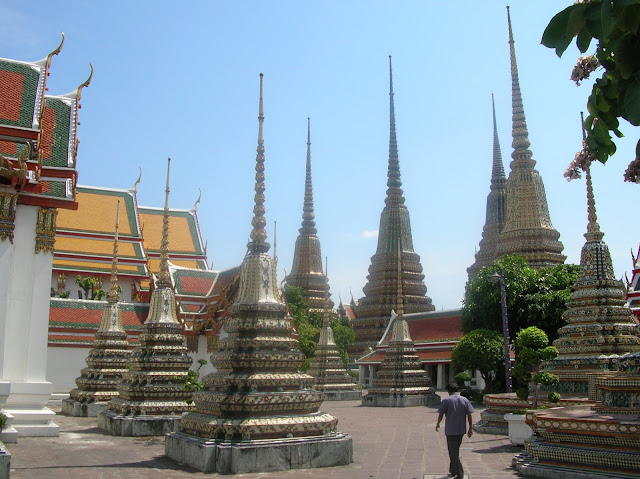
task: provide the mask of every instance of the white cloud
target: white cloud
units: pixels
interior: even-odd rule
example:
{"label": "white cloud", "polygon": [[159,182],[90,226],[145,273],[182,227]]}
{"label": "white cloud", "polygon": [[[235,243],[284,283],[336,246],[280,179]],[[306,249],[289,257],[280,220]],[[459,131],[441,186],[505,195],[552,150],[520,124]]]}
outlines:
{"label": "white cloud", "polygon": [[366,239],[371,238],[377,238],[379,233],[379,231],[377,230],[366,230],[362,232],[362,237]]}

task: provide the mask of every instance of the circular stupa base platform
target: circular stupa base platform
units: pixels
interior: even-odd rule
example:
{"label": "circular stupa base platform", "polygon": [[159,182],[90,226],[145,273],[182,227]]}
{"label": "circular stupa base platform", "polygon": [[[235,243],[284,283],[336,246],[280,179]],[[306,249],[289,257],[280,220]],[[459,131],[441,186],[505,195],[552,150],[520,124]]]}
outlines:
{"label": "circular stupa base platform", "polygon": [[238,474],[313,468],[347,465],[353,462],[353,449],[351,436],[340,433],[335,433],[319,436],[278,439],[239,441],[209,440],[179,432],[172,432],[165,437],[165,455],[174,461],[191,466],[205,473]]}
{"label": "circular stupa base platform", "polygon": [[80,402],[69,398],[62,400],[62,413],[66,415],[77,417],[96,417],[108,407],[108,402]]}
{"label": "circular stupa base platform", "polygon": [[98,427],[103,433],[115,436],[162,436],[168,433],[178,430],[180,415],[158,416],[151,416],[139,415],[135,416],[116,413],[107,409],[98,414]]}

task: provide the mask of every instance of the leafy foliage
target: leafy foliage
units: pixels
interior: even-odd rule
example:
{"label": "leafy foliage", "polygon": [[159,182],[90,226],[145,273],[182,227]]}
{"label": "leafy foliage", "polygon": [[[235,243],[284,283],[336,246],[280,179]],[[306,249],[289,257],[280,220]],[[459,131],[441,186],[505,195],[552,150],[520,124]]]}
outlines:
{"label": "leafy foliage", "polygon": [[502,337],[495,331],[484,329],[479,329],[467,333],[458,343],[454,348],[452,352],[452,364],[455,369],[464,370],[478,370],[487,385],[487,390],[493,390],[497,385],[497,372],[504,370],[504,349]]}
{"label": "leafy foliage", "polygon": [[7,421],[7,417],[4,413],[0,412],[0,431],[4,429],[6,425]]}
{"label": "leafy foliage", "polygon": [[76,275],[76,283],[84,292],[84,299],[91,300],[100,300],[107,295],[105,290],[97,287],[97,279],[93,277],[84,277],[80,275]]}
{"label": "leafy foliage", "polygon": [[[286,285],[284,289],[284,295],[297,332],[299,336],[300,350],[305,354],[306,359],[301,368],[302,372],[308,369],[319,339],[319,334],[322,327],[323,319],[321,315],[315,312],[308,314],[307,309],[304,290],[302,288]],[[349,345],[353,344],[355,338],[355,334],[351,325],[348,319],[341,321],[335,315],[331,314],[331,325],[337,349],[344,363],[346,368],[350,359],[346,350]]]}
{"label": "leafy foliage", "polygon": [[[558,376],[547,372],[539,372],[542,361],[554,359],[558,354],[557,348],[548,345],[548,337],[544,331],[534,326],[519,331],[516,338],[516,343],[519,348],[517,357],[518,365],[512,369],[513,377],[519,381],[525,383],[531,383],[534,390],[533,405],[533,409],[537,409],[538,392],[540,384],[547,385],[557,384],[559,380]],[[526,400],[528,397],[529,389],[523,387],[516,392],[520,399]]]}
{"label": "leafy foliage", "polygon": [[470,381],[471,381],[471,377],[466,371],[462,371],[462,372],[457,373],[454,378],[455,382],[459,385],[457,386],[463,386],[465,382]]}
{"label": "leafy foliage", "polygon": [[[529,326],[538,325],[553,341],[558,335],[557,330],[565,324],[562,315],[566,309],[573,285],[578,277],[579,267],[575,265],[558,265],[538,270],[529,267],[525,259],[520,256],[505,256],[495,262],[495,266],[503,269],[504,273],[510,336],[513,341],[517,332]],[[503,332],[500,293],[500,287],[490,279],[495,269],[491,267],[485,267],[480,270],[476,276],[468,281],[466,285],[462,311],[462,330],[466,333],[473,330],[483,328]]]}
{"label": "leafy foliage", "polygon": [[[619,138],[623,136],[619,128],[619,118],[623,118],[636,127],[640,125],[640,0],[591,0],[578,2],[555,15],[546,28],[542,38],[542,44],[555,50],[558,56],[562,56],[575,37],[578,50],[582,53],[587,52],[593,39],[597,40],[595,54],[581,58],[572,75],[577,84],[599,65],[603,70],[601,77],[596,79],[587,103],[589,115],[584,122],[586,133],[586,146],[598,161],[605,163],[617,150],[611,134]],[[625,174],[625,180],[640,182],[640,140],[636,147],[636,157]]]}
{"label": "leafy foliage", "polygon": [[[183,391],[197,391],[203,389],[203,382],[199,380],[200,370],[207,362],[206,360],[202,359],[198,359],[198,365],[196,369],[189,369],[185,378],[176,376],[174,379],[180,382],[184,382]],[[190,404],[193,402],[192,399],[188,399],[186,404]]]}

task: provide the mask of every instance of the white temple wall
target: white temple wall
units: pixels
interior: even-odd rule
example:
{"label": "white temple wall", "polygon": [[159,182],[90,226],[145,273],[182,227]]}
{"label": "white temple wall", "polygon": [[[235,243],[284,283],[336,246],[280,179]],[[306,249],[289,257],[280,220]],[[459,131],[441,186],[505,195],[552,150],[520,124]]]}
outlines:
{"label": "white temple wall", "polygon": [[52,392],[53,385],[46,381],[48,324],[49,318],[49,287],[52,269],[52,252],[35,253],[36,239],[36,228],[39,207],[19,205],[16,212],[12,261],[7,270],[3,271],[10,279],[6,294],[5,308],[0,313],[4,317],[5,325],[3,351],[3,379],[11,382],[10,393],[6,403],[6,411],[14,416],[14,426],[20,436],[57,436],[60,428],[53,422],[56,415],[45,406]]}
{"label": "white temple wall", "polygon": [[87,367],[86,360],[91,347],[50,347],[48,349],[47,380],[53,383],[53,392],[58,400],[60,395],[67,395],[70,391],[76,387],[75,381],[80,375],[81,369]]}
{"label": "white temple wall", "polygon": [[195,369],[199,366],[198,361],[200,359],[204,359],[206,362],[199,371],[200,375],[200,380],[206,375],[210,373],[215,372],[216,370],[211,363],[210,359],[211,353],[207,352],[207,337],[204,335],[198,335],[198,352],[188,352],[188,355],[193,359],[193,363],[190,369]]}

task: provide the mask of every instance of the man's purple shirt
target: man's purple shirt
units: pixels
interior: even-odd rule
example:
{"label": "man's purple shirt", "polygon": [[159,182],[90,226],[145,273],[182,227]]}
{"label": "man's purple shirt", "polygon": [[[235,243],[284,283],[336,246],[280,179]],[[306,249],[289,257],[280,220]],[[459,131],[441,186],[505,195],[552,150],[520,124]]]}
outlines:
{"label": "man's purple shirt", "polygon": [[446,418],[445,423],[445,435],[462,435],[466,434],[467,416],[473,413],[474,409],[468,399],[455,393],[443,399],[439,407],[438,412],[440,414],[444,414]]}

